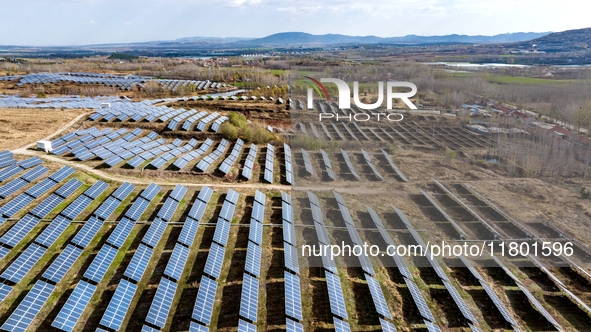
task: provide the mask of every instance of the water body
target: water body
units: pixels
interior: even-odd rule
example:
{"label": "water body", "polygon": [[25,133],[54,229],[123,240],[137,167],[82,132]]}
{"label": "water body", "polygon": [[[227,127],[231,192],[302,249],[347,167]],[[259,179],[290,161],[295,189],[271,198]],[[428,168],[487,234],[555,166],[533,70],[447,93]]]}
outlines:
{"label": "water body", "polygon": [[475,69],[488,68],[512,68],[510,67],[517,68],[528,68],[533,66],[527,65],[516,64],[496,63],[485,63],[481,64],[465,62],[425,62],[421,64],[434,65],[442,65],[452,67],[462,67]]}

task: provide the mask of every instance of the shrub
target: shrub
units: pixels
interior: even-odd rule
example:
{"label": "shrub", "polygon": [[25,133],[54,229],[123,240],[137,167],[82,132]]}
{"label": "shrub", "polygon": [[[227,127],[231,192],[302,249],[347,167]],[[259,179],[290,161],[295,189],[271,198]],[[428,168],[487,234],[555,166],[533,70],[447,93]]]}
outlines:
{"label": "shrub", "polygon": [[219,129],[219,133],[225,138],[229,140],[237,139],[238,135],[238,129],[232,124],[228,122],[223,122]]}
{"label": "shrub", "polygon": [[231,112],[228,114],[229,122],[231,123],[235,126],[239,128],[243,128],[247,126],[247,120],[244,114],[239,113],[235,112]]}
{"label": "shrub", "polygon": [[46,96],[45,92],[41,91],[43,92],[39,92],[37,95],[38,98],[46,98]]}
{"label": "shrub", "polygon": [[588,199],[591,198],[591,192],[587,189],[584,187],[582,187],[580,191],[580,197],[584,199]]}

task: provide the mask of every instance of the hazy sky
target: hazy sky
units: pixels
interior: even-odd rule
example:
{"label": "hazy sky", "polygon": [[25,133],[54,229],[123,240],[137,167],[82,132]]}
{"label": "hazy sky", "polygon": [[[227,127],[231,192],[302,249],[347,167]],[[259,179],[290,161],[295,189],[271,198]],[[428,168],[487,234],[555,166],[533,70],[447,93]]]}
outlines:
{"label": "hazy sky", "polygon": [[298,31],[316,34],[337,33],[352,35],[401,36],[409,34],[426,35],[461,34],[478,35],[489,35],[511,32],[545,32],[589,27],[588,1],[510,0],[378,0],[363,2],[353,0],[295,1],[263,0],[164,0],[160,1],[142,0],[0,0],[0,45],[72,45],[123,42],[166,40],[195,36],[234,37],[263,37],[277,32]]}

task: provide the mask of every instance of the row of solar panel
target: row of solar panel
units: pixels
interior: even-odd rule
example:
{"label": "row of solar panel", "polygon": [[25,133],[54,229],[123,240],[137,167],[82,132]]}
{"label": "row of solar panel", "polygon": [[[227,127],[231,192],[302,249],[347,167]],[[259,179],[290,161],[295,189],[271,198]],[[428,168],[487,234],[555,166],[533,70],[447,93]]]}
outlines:
{"label": "row of solar panel", "polygon": [[225,176],[229,172],[231,168],[238,158],[242,149],[244,143],[242,139],[237,139],[237,140],[229,156],[225,158],[219,168],[220,172],[222,172]]}
{"label": "row of solar panel", "polygon": [[[181,154],[188,152],[196,146],[198,142],[196,139],[192,138],[188,143],[181,147],[174,148],[174,149],[153,160],[150,164],[154,168],[158,169],[165,165],[168,162]],[[171,144],[175,145],[174,142]]]}
{"label": "row of solar panel", "polygon": [[242,176],[248,180],[250,180],[252,176],[253,172],[254,165],[258,151],[258,146],[251,144],[248,155],[247,155],[245,163],[243,167],[242,174]]}
{"label": "row of solar panel", "polygon": [[264,171],[264,180],[269,183],[273,183],[274,173],[273,174],[274,160],[274,146],[268,143],[267,145],[267,149],[266,153]]}
{"label": "row of solar panel", "polygon": [[[216,281],[220,276],[228,236],[229,232],[230,222],[228,218],[232,217],[239,195],[238,193],[230,189],[226,195],[215,229],[213,241],[211,245],[204,269],[204,274],[201,279],[192,315],[192,319],[198,323],[191,323],[191,331],[195,330],[206,329],[206,326],[210,324],[213,311],[215,298],[218,284]],[[199,193],[199,197],[203,193],[205,197],[211,197],[211,192],[202,192]]]}
{"label": "row of solar panel", "polygon": [[294,177],[293,176],[293,169],[292,158],[291,149],[289,145],[285,143],[284,144],[284,149],[285,167],[286,169],[285,180],[289,185],[293,184]]}
{"label": "row of solar panel", "polygon": [[223,139],[222,140],[217,147],[213,152],[206,156],[197,163],[196,167],[199,171],[204,172],[208,169],[213,162],[223,155],[227,148],[229,143],[227,140]]}
{"label": "row of solar panel", "polygon": [[[340,281],[334,260],[326,256],[322,256],[323,265],[325,270],[326,283],[328,288],[329,300],[331,311],[334,316],[333,319],[335,322],[335,329],[342,327],[342,328],[346,328],[342,331],[348,331],[348,324],[342,320],[349,318],[345,307],[344,298]],[[308,196],[317,235],[319,242],[323,245],[330,245],[330,241],[324,225],[322,214],[317,196],[308,190]]]}
{"label": "row of solar panel", "polygon": [[369,155],[366,151],[362,149],[361,151],[365,161],[370,168],[373,172],[375,176],[379,179],[383,181],[384,179],[382,175],[379,172],[371,160],[370,156]]}
{"label": "row of solar panel", "polygon": [[201,145],[198,149],[187,154],[186,154],[178,159],[172,164],[179,169],[179,170],[183,168],[190,162],[207,152],[213,143],[213,139],[207,138]]}

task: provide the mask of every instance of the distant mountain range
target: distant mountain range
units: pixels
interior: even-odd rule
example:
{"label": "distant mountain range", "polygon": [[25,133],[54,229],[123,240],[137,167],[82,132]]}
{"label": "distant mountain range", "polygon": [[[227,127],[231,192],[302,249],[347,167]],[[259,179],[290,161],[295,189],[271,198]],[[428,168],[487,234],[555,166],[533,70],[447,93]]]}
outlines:
{"label": "distant mountain range", "polygon": [[[399,37],[353,36],[338,34],[331,34],[317,35],[301,32],[283,32],[270,35],[266,37],[253,39],[232,37],[226,38],[204,37],[190,37],[169,41],[159,41],[140,43],[124,44],[128,46],[136,45],[144,47],[148,46],[155,47],[173,47],[177,46],[183,48],[191,47],[240,48],[273,47],[317,47],[343,45],[393,44],[404,45],[429,44],[456,43],[481,44],[500,43],[510,43],[530,40],[550,34],[552,32],[532,33],[534,32],[522,33],[524,32],[502,34],[491,36],[478,36],[460,35],[424,36],[410,35]],[[104,46],[116,46],[114,45],[99,45]]]}

